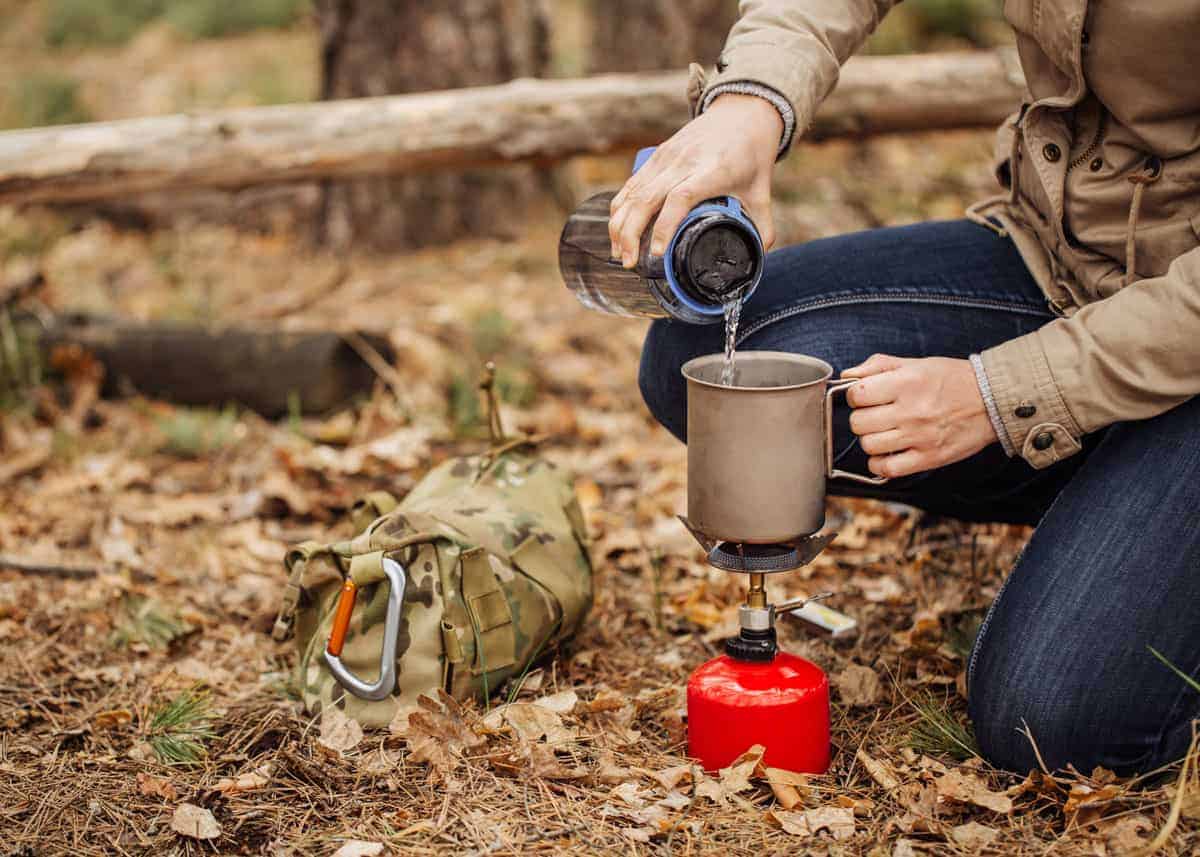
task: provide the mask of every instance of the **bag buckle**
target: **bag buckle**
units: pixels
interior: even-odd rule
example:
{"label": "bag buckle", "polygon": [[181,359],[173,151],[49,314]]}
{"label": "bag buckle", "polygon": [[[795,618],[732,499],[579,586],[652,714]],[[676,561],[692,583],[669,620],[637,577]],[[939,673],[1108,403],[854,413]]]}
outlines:
{"label": "bag buckle", "polygon": [[377,701],[386,698],[395,688],[395,663],[397,642],[404,592],[407,578],[405,570],[396,560],[384,557],[381,562],[383,571],[391,586],[386,607],[385,622],[378,680],[372,683],[364,681],[353,674],[340,660],[357,594],[357,585],[351,578],[345,581],[340,594],[324,658],[335,680],[347,691],[362,699]]}

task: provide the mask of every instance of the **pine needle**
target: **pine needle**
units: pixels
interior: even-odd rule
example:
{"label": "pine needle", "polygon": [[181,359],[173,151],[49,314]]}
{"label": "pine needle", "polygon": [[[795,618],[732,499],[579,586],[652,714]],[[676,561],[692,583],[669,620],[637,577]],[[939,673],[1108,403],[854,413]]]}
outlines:
{"label": "pine needle", "polygon": [[205,742],[214,738],[216,734],[212,727],[214,717],[211,707],[211,700],[207,693],[187,689],[153,711],[147,731],[147,740],[159,761],[167,765],[188,765],[197,763],[204,758],[207,752]]}
{"label": "pine needle", "polygon": [[194,629],[168,608],[153,599],[143,598],[128,598],[123,604],[124,618],[113,631],[111,642],[114,647],[123,648],[135,643],[140,643],[155,649],[166,649],[175,640],[189,633]]}
{"label": "pine needle", "polygon": [[1151,646],[1147,648],[1155,657],[1178,676],[1193,689],[1200,692],[1200,684],[1193,678],[1182,671],[1155,648]]}
{"label": "pine needle", "polygon": [[979,756],[979,750],[972,731],[968,725],[960,721],[956,715],[930,694],[925,694],[921,698],[908,700],[920,718],[909,734],[909,746],[918,752],[933,756],[948,756],[960,761]]}

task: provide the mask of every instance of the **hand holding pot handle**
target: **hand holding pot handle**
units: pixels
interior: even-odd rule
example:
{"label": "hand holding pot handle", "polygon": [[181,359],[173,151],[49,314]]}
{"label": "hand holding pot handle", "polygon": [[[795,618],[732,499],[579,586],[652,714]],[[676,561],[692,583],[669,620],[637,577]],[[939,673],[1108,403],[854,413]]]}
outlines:
{"label": "hand holding pot handle", "polygon": [[843,478],[867,484],[878,485],[883,484],[889,481],[887,477],[873,476],[864,475],[838,469],[834,467],[833,451],[832,396],[839,392],[844,392],[859,382],[859,378],[851,378],[830,381],[826,389],[824,400],[824,418],[825,468],[827,478]]}

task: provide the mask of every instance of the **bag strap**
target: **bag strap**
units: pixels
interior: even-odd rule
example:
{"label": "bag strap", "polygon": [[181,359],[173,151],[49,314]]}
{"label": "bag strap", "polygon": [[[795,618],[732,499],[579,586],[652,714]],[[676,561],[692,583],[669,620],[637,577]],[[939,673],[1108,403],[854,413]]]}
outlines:
{"label": "bag strap", "polygon": [[386,491],[380,490],[371,492],[360,498],[352,507],[349,513],[350,520],[355,530],[360,531],[364,530],[376,519],[393,511],[399,503],[392,494]]}
{"label": "bag strap", "polygon": [[284,641],[290,635],[295,614],[298,608],[301,591],[300,584],[308,561],[316,554],[322,550],[322,545],[315,541],[305,541],[288,551],[284,562],[290,573],[281,598],[281,605],[272,630],[272,637],[277,641]]}

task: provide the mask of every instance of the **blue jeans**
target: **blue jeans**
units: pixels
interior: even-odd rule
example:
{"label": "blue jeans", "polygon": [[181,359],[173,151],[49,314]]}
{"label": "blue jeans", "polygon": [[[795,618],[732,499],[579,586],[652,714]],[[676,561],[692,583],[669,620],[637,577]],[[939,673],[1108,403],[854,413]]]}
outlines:
{"label": "blue jeans", "polygon": [[[1149,420],[1117,424],[1084,438],[1084,452],[1039,472],[994,444],[966,461],[878,486],[830,482],[831,492],[890,500],[960,519],[1034,524],[1037,528],[987,615],[968,663],[969,710],[983,755],[996,766],[1022,772],[1037,766],[1032,745],[1018,730],[1027,725],[1047,765],[1088,770],[1099,764],[1123,773],[1144,772],[1184,756],[1190,737],[1190,720],[1200,714],[1200,696],[1150,654],[1152,646],[1193,678],[1200,671],[1200,397]],[[1054,318],[1010,240],[966,220],[873,230],[789,247],[771,253],[762,284],[743,310],[739,348],[793,351],[821,357],[839,371],[880,352],[901,356],[965,356],[1031,331]],[[689,358],[723,349],[722,326],[699,327],[663,320],[650,327],[642,358],[639,384],[654,416],[686,443],[686,391],[679,369]],[[849,409],[841,402],[835,411],[834,445],[840,467],[866,473],[866,459],[849,428]]]}

